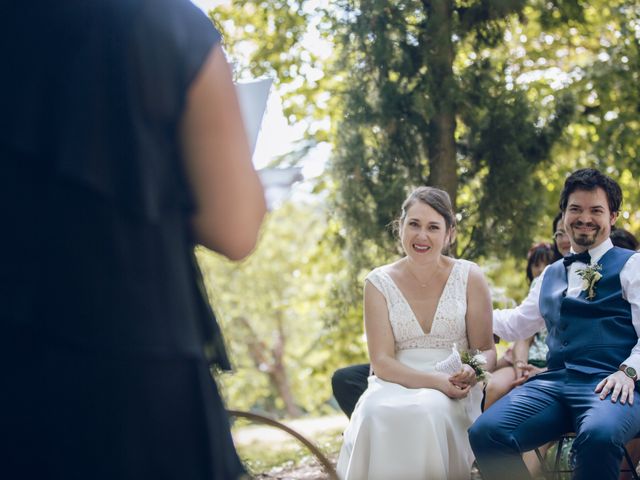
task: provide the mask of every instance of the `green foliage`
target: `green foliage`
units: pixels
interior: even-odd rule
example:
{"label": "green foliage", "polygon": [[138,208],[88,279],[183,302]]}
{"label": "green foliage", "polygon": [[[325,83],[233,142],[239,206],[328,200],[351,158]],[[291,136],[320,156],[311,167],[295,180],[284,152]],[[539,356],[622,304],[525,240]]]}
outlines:
{"label": "green foliage", "polygon": [[562,138],[552,149],[553,162],[537,173],[545,192],[547,213],[551,216],[556,212],[559,191],[565,176],[576,168],[591,166],[600,168],[620,181],[626,198],[623,212],[626,216],[619,225],[638,233],[640,217],[636,213],[640,205],[640,192],[637,188],[640,168],[637,158],[639,147],[638,117],[640,102],[640,91],[637,87],[639,50],[640,8],[636,2],[620,0],[612,2],[597,1],[593,2],[553,1],[554,8],[548,9],[548,2],[532,2],[525,10],[528,23],[512,22],[508,44],[509,69],[513,78],[519,78],[529,98],[541,104],[548,103],[562,91],[569,91],[577,104],[576,113]]}
{"label": "green foliage", "polygon": [[[490,279],[496,306],[507,307],[527,294],[523,260],[532,240],[551,240],[551,219],[557,211],[559,193],[566,175],[577,167],[596,166],[619,180],[626,197],[618,225],[640,235],[639,142],[640,5],[630,0],[505,0],[488,2],[479,0],[341,0],[325,5],[312,0],[231,0],[228,6],[217,7],[210,15],[223,31],[238,78],[274,75],[288,121],[308,126],[302,149],[284,160],[293,163],[315,142],[330,141],[334,150],[328,172],[318,187],[330,192],[329,212],[289,205],[270,215],[258,250],[250,260],[237,266],[204,252],[200,256],[210,281],[209,288],[238,368],[234,376],[221,378],[232,407],[282,411],[284,407],[267,374],[256,369],[249,353],[248,337],[259,340],[267,353],[273,353],[276,338],[286,331],[284,358],[295,400],[306,411],[323,409],[330,394],[329,378],[334,368],[366,360],[362,321],[362,280],[368,271],[397,257],[399,248],[388,224],[399,215],[400,204],[412,187],[425,183],[446,188],[456,202],[459,218],[457,254],[478,261]],[[305,41],[313,35],[332,45],[333,55],[321,55]],[[244,328],[238,318],[244,318],[251,328]]]}
{"label": "green foliage", "polygon": [[[326,335],[325,319],[332,310],[330,293],[347,270],[345,261],[337,252],[327,250],[325,241],[328,225],[325,211],[317,205],[296,205],[288,203],[270,214],[265,223],[257,249],[248,260],[239,264],[227,261],[219,256],[203,249],[197,253],[211,300],[225,334],[235,371],[230,375],[223,375],[220,379],[229,407],[237,409],[255,409],[281,415],[287,409],[281,394],[275,387],[268,373],[277,365],[280,352],[295,404],[305,411],[320,411],[327,408],[326,403],[331,397],[329,377],[331,370],[363,354],[363,345],[356,334],[348,338]],[[354,304],[352,314],[361,315],[360,306]],[[260,353],[259,362],[255,361],[256,351]],[[351,347],[342,349],[347,341]]]}
{"label": "green foliage", "polygon": [[[513,16],[522,10],[525,2],[453,2],[381,1],[347,1],[340,3],[346,13],[336,23],[341,41],[340,64],[347,76],[342,95],[345,115],[335,130],[335,147],[331,167],[338,184],[334,203],[356,248],[371,240],[389,254],[395,250],[395,241],[386,226],[399,215],[399,208],[409,189],[422,183],[444,187],[457,204],[460,215],[459,242],[463,256],[474,258],[493,253],[519,255],[528,247],[539,217],[544,210],[543,191],[536,172],[548,162],[553,145],[559,140],[573,113],[572,96],[557,94],[556,101],[541,106],[510,80],[503,49],[494,38],[503,36]],[[448,147],[447,120],[454,129],[455,143]],[[445,38],[457,38],[447,51],[439,51]],[[354,268],[371,263],[371,258],[361,255],[363,261]]]}
{"label": "green foliage", "polygon": [[[322,47],[330,48],[325,41],[331,32],[323,27],[324,16],[309,0],[263,0],[259,2],[248,0],[231,0],[228,4],[219,6],[210,11],[210,18],[223,34],[225,50],[233,63],[235,75],[240,79],[268,76],[274,79],[275,89],[282,99],[283,113],[290,124],[303,122],[307,126],[304,138],[298,150],[275,161],[274,164],[284,163],[294,164],[315,144],[328,140],[326,123],[331,111],[331,99],[329,93],[334,82],[332,78],[325,75],[325,54]],[[309,48],[311,38],[316,46],[320,45],[320,49]]]}
{"label": "green foliage", "polygon": [[503,78],[495,78],[495,72],[483,61],[480,67],[470,66],[465,73],[464,83],[467,100],[461,116],[464,120],[464,133],[461,137],[460,152],[464,155],[461,194],[460,208],[461,222],[467,242],[461,252],[461,256],[473,258],[494,253],[518,255],[527,250],[536,231],[537,221],[545,210],[544,190],[535,172],[548,164],[552,146],[559,140],[573,113],[573,99],[568,95],[558,97],[555,113],[550,118],[542,119],[539,111],[527,100],[525,91],[508,87]]}

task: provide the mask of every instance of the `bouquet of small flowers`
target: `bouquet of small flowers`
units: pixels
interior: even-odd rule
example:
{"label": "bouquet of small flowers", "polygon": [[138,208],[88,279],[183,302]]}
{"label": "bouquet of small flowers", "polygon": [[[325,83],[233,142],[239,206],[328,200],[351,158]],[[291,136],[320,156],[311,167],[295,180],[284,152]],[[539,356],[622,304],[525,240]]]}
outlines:
{"label": "bouquet of small flowers", "polygon": [[484,366],[487,362],[486,357],[478,351],[472,352],[465,350],[459,352],[455,343],[452,347],[452,353],[445,359],[437,363],[435,367],[436,371],[437,371],[453,375],[459,372],[464,364],[471,366],[475,373],[478,381],[487,381],[490,375],[485,369]]}
{"label": "bouquet of small flowers", "polygon": [[476,350],[475,353],[469,351],[465,351],[461,352],[461,359],[462,363],[471,366],[475,373],[476,377],[478,381],[485,381],[489,379],[490,373],[484,368],[487,363],[487,359],[480,351]]}
{"label": "bouquet of small flowers", "polygon": [[592,300],[595,296],[595,284],[602,278],[602,274],[600,272],[602,266],[596,263],[585,268],[575,271],[582,278],[582,283],[581,290],[587,292],[587,299]]}

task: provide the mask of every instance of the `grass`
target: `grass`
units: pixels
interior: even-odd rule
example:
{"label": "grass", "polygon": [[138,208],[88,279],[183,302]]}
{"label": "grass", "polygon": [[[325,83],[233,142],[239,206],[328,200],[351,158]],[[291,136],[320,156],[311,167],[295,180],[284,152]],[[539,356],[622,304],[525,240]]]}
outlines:
{"label": "grass", "polygon": [[[250,474],[254,476],[275,470],[292,470],[313,463],[315,457],[311,453],[306,447],[294,439],[278,442],[255,441],[244,445],[237,445],[238,453]],[[330,459],[336,459],[342,442],[342,430],[320,432],[313,440],[316,446]]]}

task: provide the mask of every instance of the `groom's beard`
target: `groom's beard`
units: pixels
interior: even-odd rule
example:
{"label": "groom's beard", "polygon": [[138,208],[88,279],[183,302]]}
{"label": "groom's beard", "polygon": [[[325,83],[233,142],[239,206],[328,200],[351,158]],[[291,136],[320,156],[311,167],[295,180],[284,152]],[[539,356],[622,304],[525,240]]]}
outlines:
{"label": "groom's beard", "polygon": [[[585,247],[589,247],[595,243],[599,234],[601,229],[598,225],[591,223],[586,223],[578,221],[570,225],[573,235],[573,239],[576,244]],[[584,232],[576,232],[575,229],[583,227],[594,228],[594,230],[588,233]]]}

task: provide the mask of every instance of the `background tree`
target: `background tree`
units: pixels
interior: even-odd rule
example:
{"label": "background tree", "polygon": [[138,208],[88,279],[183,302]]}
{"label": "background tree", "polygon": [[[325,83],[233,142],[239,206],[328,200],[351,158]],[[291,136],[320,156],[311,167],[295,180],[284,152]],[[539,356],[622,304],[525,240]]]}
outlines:
{"label": "background tree", "polygon": [[205,249],[198,251],[199,262],[205,278],[209,294],[229,347],[235,370],[232,376],[222,376],[221,380],[230,408],[253,409],[294,417],[309,411],[322,411],[331,395],[325,367],[331,368],[336,364],[332,361],[333,351],[318,346],[323,334],[323,316],[331,289],[344,266],[339,255],[328,255],[321,241],[327,226],[326,212],[322,206],[288,202],[268,215],[256,250],[248,260],[239,264],[231,262]]}
{"label": "background tree", "polygon": [[[295,150],[273,161],[273,165],[286,164],[295,164],[319,143],[328,141],[328,127],[332,104],[330,92],[334,87],[333,79],[325,75],[325,64],[330,53],[331,33],[326,24],[322,1],[318,0],[233,0],[210,11],[210,18],[223,34],[225,50],[232,60],[236,77],[240,80],[267,76],[273,78],[276,92],[281,97],[284,116],[291,125],[303,125],[304,133]],[[310,48],[312,44],[317,48]]]}
{"label": "background tree", "polygon": [[394,241],[384,228],[395,216],[410,187],[422,184],[438,186],[447,190],[460,213],[461,251],[470,259],[504,248],[513,253],[521,251],[530,241],[532,231],[542,209],[538,183],[532,172],[549,158],[550,150],[571,118],[572,106],[567,97],[560,98],[552,112],[539,108],[514,84],[508,84],[505,73],[506,62],[493,59],[510,19],[523,10],[523,1],[486,2],[420,1],[377,1],[348,1],[341,4],[346,14],[338,19],[341,70],[349,72],[344,84],[344,120],[336,126],[336,144],[332,167],[337,178],[346,179],[338,185],[336,204],[357,245],[369,239],[394,249]]}

